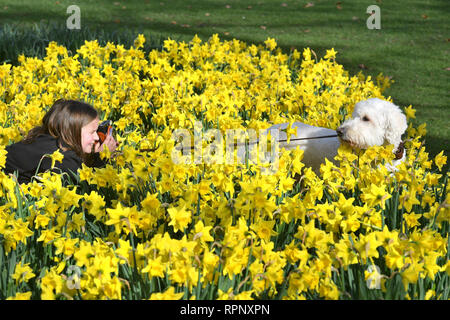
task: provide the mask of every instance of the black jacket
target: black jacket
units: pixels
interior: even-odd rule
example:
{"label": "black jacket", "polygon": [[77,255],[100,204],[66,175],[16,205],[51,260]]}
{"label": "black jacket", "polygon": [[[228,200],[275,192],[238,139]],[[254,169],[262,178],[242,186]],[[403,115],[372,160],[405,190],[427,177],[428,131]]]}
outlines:
{"label": "black jacket", "polygon": [[[7,155],[5,166],[5,173],[13,173],[18,172],[18,183],[26,183],[30,182],[32,177],[38,172],[44,172],[51,169],[51,157],[41,158],[46,154],[51,155],[59,148],[58,139],[46,134],[42,134],[35,139],[32,143],[25,143],[22,141],[15,143],[6,147]],[[81,158],[72,150],[65,151],[59,150],[64,156],[62,162],[56,161],[53,171],[62,173],[67,172],[73,183],[77,182],[77,170],[81,168],[82,162]],[[97,152],[94,157],[94,163],[90,166],[100,167],[106,164],[101,160]],[[37,170],[39,165],[39,170]]]}

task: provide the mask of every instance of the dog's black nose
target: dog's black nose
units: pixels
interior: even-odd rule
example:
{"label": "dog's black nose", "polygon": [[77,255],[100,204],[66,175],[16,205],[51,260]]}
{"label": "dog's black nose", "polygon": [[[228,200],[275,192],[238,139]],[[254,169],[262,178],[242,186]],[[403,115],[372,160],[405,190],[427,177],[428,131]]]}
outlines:
{"label": "dog's black nose", "polygon": [[343,136],[343,132],[344,133],[342,128],[340,126],[336,131],[338,136],[340,137]]}

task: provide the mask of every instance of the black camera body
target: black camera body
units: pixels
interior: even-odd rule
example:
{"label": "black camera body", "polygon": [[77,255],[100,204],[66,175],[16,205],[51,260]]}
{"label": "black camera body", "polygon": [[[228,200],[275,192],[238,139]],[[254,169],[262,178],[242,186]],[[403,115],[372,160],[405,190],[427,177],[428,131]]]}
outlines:
{"label": "black camera body", "polygon": [[113,128],[112,121],[110,120],[105,120],[98,126],[97,133],[99,137],[101,143],[103,143],[108,135],[109,135],[113,136],[114,126]]}

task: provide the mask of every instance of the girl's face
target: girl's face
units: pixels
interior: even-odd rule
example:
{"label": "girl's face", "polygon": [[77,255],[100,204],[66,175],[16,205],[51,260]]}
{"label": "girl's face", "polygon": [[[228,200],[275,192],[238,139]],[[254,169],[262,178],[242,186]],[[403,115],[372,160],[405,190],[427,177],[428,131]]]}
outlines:
{"label": "girl's face", "polygon": [[98,137],[97,131],[99,123],[99,120],[100,119],[96,118],[86,125],[82,127],[81,134],[81,141],[83,152],[87,153],[91,153],[92,151],[93,146],[95,142],[99,140],[99,135]]}

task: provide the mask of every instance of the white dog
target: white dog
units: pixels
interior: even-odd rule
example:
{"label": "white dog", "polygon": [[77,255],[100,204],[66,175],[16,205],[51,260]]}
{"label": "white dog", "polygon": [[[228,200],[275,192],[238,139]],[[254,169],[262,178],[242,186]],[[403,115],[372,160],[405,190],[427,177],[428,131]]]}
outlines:
{"label": "white dog", "polygon": [[396,156],[392,166],[387,165],[389,170],[395,171],[395,166],[405,158],[405,154],[401,137],[407,127],[406,117],[401,111],[399,107],[390,102],[376,98],[372,98],[367,100],[358,102],[355,106],[351,119],[347,120],[335,131],[330,129],[312,126],[299,122],[292,123],[292,128],[296,127],[296,134],[292,134],[289,143],[286,142],[287,135],[285,129],[289,127],[289,123],[278,124],[267,129],[268,131],[279,130],[278,135],[279,147],[288,150],[299,147],[304,150],[304,154],[303,163],[307,166],[311,167],[316,173],[319,172],[320,165],[325,162],[325,158],[333,162],[341,142],[347,143],[354,147],[365,149],[371,146],[391,144],[394,145],[394,152]]}

